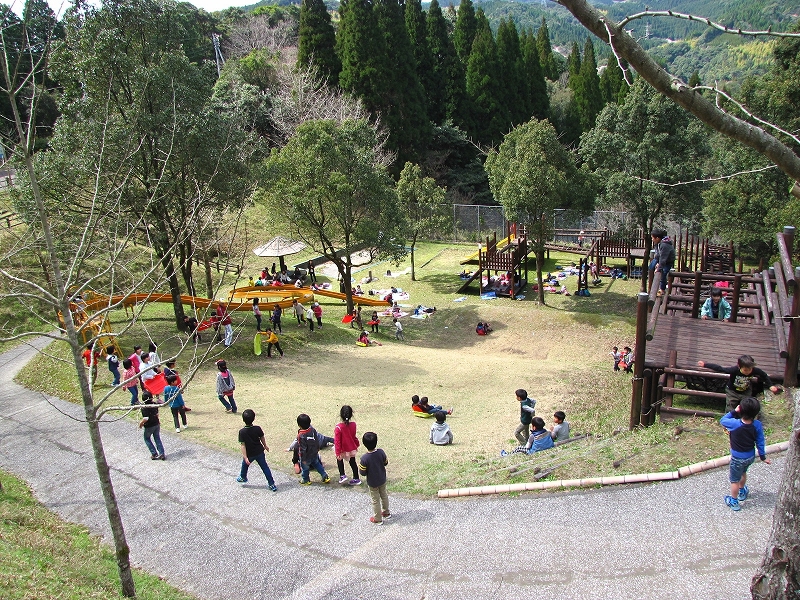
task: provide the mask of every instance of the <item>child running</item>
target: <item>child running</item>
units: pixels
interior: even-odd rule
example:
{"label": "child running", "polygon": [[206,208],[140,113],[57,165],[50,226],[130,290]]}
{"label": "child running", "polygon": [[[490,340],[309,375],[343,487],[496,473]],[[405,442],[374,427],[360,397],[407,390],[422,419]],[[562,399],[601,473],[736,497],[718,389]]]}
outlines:
{"label": "child running", "polygon": [[234,413],[238,412],[234,397],[235,383],[232,373],[228,370],[227,365],[225,360],[219,360],[216,362],[219,373],[217,374],[216,389],[219,400],[225,408],[226,412]]}
{"label": "child running", "polygon": [[760,460],[771,465],[771,460],[766,458],[764,433],[761,422],[754,419],[760,411],[760,402],[755,398],[749,397],[742,400],[741,404],[724,416],[720,421],[721,425],[728,431],[731,451],[731,458],[729,470],[730,494],[725,496],[725,503],[734,511],[740,511],[740,503],[748,499],[749,489],[746,484],[748,467],[755,461],[755,450],[757,449]]}
{"label": "child running", "polygon": [[265,452],[270,450],[265,442],[263,429],[259,426],[253,425],[256,413],[251,409],[245,409],[241,415],[246,427],[239,430],[238,439],[241,446],[242,460],[240,474],[235,481],[246,484],[249,467],[252,462],[257,462],[261,468],[267,480],[269,489],[277,493],[277,487],[265,458]]}
{"label": "child running", "polygon": [[181,429],[179,421],[179,417],[182,422],[184,431],[188,427],[185,406],[180,386],[178,388],[178,376],[174,374],[166,377],[167,385],[164,389],[164,403],[169,404],[172,414],[176,433],[180,433]]}
{"label": "child running", "polygon": [[[352,421],[353,411],[349,405],[343,405],[340,410],[340,414],[341,422],[337,424],[334,430],[334,448],[340,477],[339,484],[361,485],[356,460],[357,450],[359,447],[360,443],[356,435],[356,423]],[[354,477],[350,480],[345,473],[344,460],[348,460],[350,466]]]}
{"label": "child running", "polygon": [[313,468],[320,474],[323,483],[329,483],[330,479],[326,473],[319,457],[319,444],[317,440],[317,432],[311,425],[311,418],[306,414],[300,414],[297,418],[298,429],[297,440],[298,457],[300,462],[301,476],[300,485],[310,485],[310,469]]}
{"label": "child running", "polygon": [[122,385],[123,389],[128,389],[131,394],[131,405],[135,405],[138,404],[138,376],[137,378],[138,371],[134,366],[132,360],[129,358],[123,360],[123,366],[124,372],[122,377],[124,382]]}
{"label": "child running", "polygon": [[144,405],[141,410],[142,419],[140,421],[138,427],[144,430],[144,441],[151,454],[151,460],[165,460],[166,458],[160,435],[160,423],[158,413],[158,406],[154,405],[153,400],[153,395],[149,392],[145,391],[142,395]]}
{"label": "child running", "polygon": [[379,525],[383,524],[383,519],[391,516],[388,503],[388,496],[386,490],[386,467],[388,463],[388,459],[384,451],[377,447],[378,436],[373,432],[366,432],[362,439],[364,446],[368,451],[360,458],[360,473],[366,477],[373,504],[374,516],[370,517],[370,522]]}
{"label": "child running", "polygon": [[106,347],[106,351],[108,368],[111,373],[113,377],[112,387],[116,387],[120,382],[119,359],[116,355],[115,350],[113,346]]}
{"label": "child running", "polygon": [[285,355],[280,345],[278,336],[268,327],[265,333],[266,333],[267,340],[268,344],[267,349],[267,358],[271,358],[272,352],[272,348],[275,347],[278,351],[281,358]]}

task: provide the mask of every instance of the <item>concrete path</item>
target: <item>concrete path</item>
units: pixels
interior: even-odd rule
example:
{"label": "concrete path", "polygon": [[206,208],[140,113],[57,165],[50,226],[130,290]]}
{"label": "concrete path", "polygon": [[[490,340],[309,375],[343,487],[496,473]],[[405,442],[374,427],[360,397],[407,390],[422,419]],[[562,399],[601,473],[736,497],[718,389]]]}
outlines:
{"label": "concrete path", "polygon": [[[202,598],[239,599],[352,599],[551,598],[749,599],[749,582],[765,547],[784,459],[751,468],[752,498],[737,515],[722,504],[728,476],[722,469],[670,483],[539,496],[445,500],[390,497],[392,518],[382,526],[369,524],[370,502],[366,487],[342,489],[339,485],[300,487],[293,475],[277,471],[278,494],[267,491],[261,470],[251,471],[251,483],[241,487],[234,482],[239,462],[235,455],[209,449],[169,433],[162,434],[169,460],[152,462],[134,423],[126,420],[103,425],[103,439],[135,564]],[[108,525],[80,407],[22,389],[11,379],[36,350],[25,346],[0,355],[0,465],[30,482],[39,500],[65,518],[108,537]]]}

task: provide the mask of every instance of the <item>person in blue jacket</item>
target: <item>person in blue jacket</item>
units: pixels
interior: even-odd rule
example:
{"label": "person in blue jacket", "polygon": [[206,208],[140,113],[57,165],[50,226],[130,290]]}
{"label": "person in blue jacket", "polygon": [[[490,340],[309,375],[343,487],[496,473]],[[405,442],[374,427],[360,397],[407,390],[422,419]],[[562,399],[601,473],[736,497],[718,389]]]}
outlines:
{"label": "person in blue jacket", "polygon": [[755,419],[761,409],[759,401],[753,397],[749,397],[742,400],[739,406],[725,415],[720,421],[721,425],[728,431],[731,453],[731,460],[729,469],[730,495],[725,495],[725,503],[734,511],[740,511],[740,503],[748,499],[749,489],[746,484],[748,467],[755,461],[756,449],[761,461],[770,464],[765,452],[765,438],[761,422]]}

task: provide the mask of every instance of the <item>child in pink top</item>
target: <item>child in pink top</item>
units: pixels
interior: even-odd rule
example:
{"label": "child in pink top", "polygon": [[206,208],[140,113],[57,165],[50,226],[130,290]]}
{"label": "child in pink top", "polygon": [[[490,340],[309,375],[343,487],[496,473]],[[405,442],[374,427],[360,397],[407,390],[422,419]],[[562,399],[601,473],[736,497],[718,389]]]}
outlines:
{"label": "child in pink top", "polygon": [[344,460],[348,460],[353,473],[353,477],[349,482],[350,485],[360,485],[361,483],[358,472],[358,467],[355,459],[360,443],[356,435],[356,423],[352,421],[353,411],[349,405],[343,405],[340,411],[341,422],[337,424],[334,430],[334,447],[338,468],[340,475],[339,483],[342,484],[348,483],[348,478],[345,474]]}
{"label": "child in pink top", "polygon": [[138,404],[138,381],[137,377],[138,371],[130,358],[123,360],[123,364],[124,372],[122,378],[124,382],[121,387],[128,389],[131,394],[131,405]]}

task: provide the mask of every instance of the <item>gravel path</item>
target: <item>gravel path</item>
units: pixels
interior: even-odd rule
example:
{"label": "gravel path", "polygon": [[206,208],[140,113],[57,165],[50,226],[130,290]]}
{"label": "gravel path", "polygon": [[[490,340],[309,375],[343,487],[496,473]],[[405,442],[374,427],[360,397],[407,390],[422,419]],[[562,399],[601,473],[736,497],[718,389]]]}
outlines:
{"label": "gravel path", "polygon": [[[392,518],[380,527],[368,522],[371,504],[365,487],[343,489],[335,484],[300,487],[293,475],[275,472],[279,493],[269,492],[258,467],[244,487],[234,483],[239,461],[235,455],[211,449],[162,431],[168,461],[151,461],[136,426],[128,420],[105,424],[101,431],[135,564],[202,598],[413,599],[557,597],[561,599],[619,598],[735,600],[749,598],[749,582],[766,545],[783,459],[751,468],[752,498],[737,515],[722,504],[728,474],[720,469],[674,482],[642,486],[507,498],[489,497],[453,500],[416,499],[390,495]],[[30,482],[39,500],[68,520],[79,523],[108,538],[108,527],[85,426],[67,415],[80,419],[81,407],[23,389],[11,379],[36,350],[23,346],[0,356],[0,465]]]}

